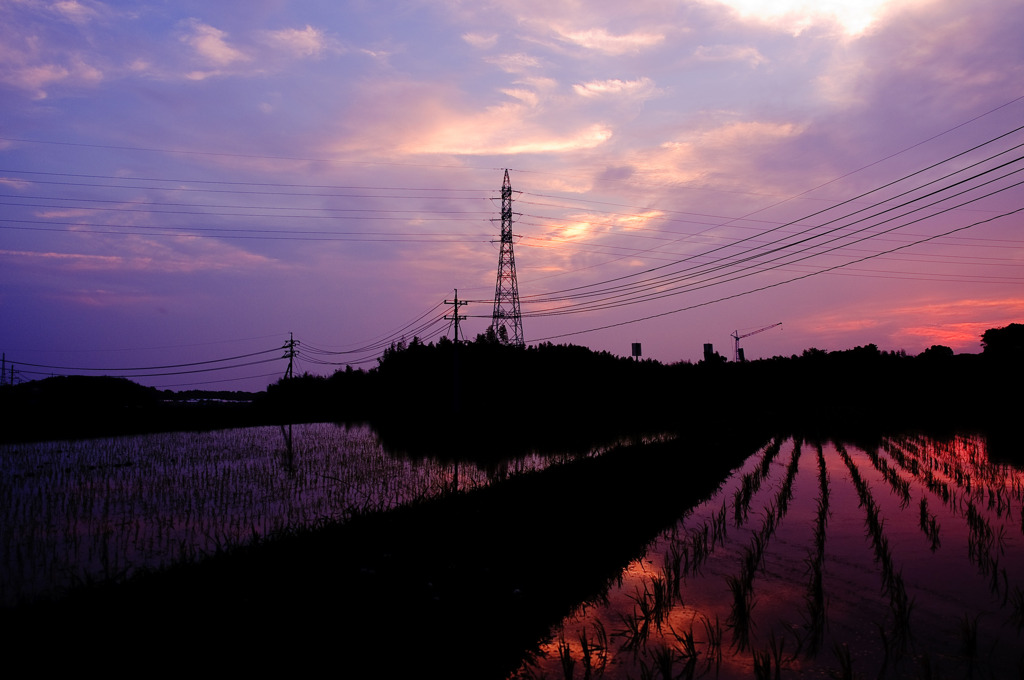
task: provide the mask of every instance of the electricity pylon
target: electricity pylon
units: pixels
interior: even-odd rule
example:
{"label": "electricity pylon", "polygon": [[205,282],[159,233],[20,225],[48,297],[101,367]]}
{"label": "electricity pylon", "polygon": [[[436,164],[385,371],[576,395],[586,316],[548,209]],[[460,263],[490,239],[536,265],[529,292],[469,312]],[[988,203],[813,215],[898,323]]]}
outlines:
{"label": "electricity pylon", "polygon": [[525,346],[521,317],[513,248],[512,225],[513,221],[512,202],[512,192],[508,172],[506,168],[501,193],[501,232],[500,249],[491,329],[500,342],[519,347]]}

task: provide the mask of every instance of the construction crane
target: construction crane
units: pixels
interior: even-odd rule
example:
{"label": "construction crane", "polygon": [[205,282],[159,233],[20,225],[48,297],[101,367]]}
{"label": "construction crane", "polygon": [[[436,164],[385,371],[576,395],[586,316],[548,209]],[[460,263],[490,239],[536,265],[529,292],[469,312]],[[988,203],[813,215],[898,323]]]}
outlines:
{"label": "construction crane", "polygon": [[731,334],[735,341],[734,361],[739,362],[745,361],[742,348],[741,350],[739,343],[740,339],[755,335],[773,328],[782,325],[782,322],[775,323],[741,335],[737,329],[733,334]]}

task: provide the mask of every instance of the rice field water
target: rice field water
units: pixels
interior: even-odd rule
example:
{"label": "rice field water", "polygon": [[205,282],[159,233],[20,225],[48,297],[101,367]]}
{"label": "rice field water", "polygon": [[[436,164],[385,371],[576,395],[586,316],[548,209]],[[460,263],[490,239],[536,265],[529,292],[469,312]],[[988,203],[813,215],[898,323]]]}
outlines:
{"label": "rice field water", "polygon": [[520,667],[515,678],[725,678],[834,677],[838,678],[1017,677],[1024,673],[1024,475],[1019,468],[990,462],[983,436],[959,436],[948,439],[910,436],[888,438],[866,449],[839,441],[776,440],[753,456],[725,482],[716,495],[694,509],[650,545],[646,555],[625,567],[617,585],[596,601],[586,603],[554,629],[538,655]]}
{"label": "rice field water", "polygon": [[278,427],[274,426],[6,445],[0,446],[0,606],[55,593],[76,584],[127,577],[140,568],[157,568],[186,561],[283,530],[345,520],[357,513],[385,510],[457,488],[468,489],[570,457],[529,454],[486,469],[425,459],[415,461],[387,453],[370,427],[323,423]]}

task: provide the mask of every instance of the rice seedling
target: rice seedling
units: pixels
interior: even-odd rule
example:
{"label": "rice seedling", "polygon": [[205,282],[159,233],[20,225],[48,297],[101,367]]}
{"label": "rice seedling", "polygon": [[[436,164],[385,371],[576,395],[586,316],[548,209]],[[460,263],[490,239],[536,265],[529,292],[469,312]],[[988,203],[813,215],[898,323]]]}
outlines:
{"label": "rice seedling", "polygon": [[702,614],[701,620],[705,633],[707,648],[707,668],[709,671],[713,664],[717,676],[723,657],[723,637],[721,625],[717,613],[715,616],[713,624],[709,616]]}
{"label": "rice seedling", "polygon": [[726,578],[732,598],[730,614],[726,623],[728,628],[732,631],[733,645],[738,651],[745,651],[748,646],[753,626],[752,611],[756,603],[751,592],[743,580],[730,575]]}
{"label": "rice seedling", "polygon": [[589,680],[595,672],[599,678],[603,674],[607,665],[608,653],[608,640],[603,626],[599,620],[594,620],[594,637],[588,637],[586,627],[582,627],[578,634],[581,650],[581,661],[584,673],[584,680]]}
{"label": "rice seedling", "polygon": [[648,618],[638,614],[635,605],[631,615],[618,615],[621,621],[625,627],[616,632],[617,636],[624,638],[624,642],[622,646],[623,650],[631,650],[636,654],[646,643],[648,639],[650,631],[650,624]]}
{"label": "rice seedling", "polygon": [[792,484],[799,466],[799,460],[801,453],[801,445],[798,440],[794,445],[790,461],[787,467],[787,473],[776,500],[777,514],[779,518],[784,517],[788,510],[788,506],[789,502],[792,498]]}
{"label": "rice seedling", "polygon": [[1008,595],[1009,600],[1012,606],[1012,611],[1009,620],[1015,627],[1019,634],[1024,627],[1024,591],[1019,587],[1015,586],[1012,593]]}
{"label": "rice seedling", "polygon": [[570,645],[566,641],[563,633],[558,642],[557,648],[562,669],[565,680],[573,680],[575,662]]}
{"label": "rice seedling", "polygon": [[679,652],[680,658],[684,665],[682,670],[676,677],[691,680],[695,675],[699,654],[697,650],[692,628],[691,630],[684,632],[682,637],[676,635],[676,639],[683,645]]}
{"label": "rice seedling", "polygon": [[769,645],[766,649],[754,651],[752,655],[754,666],[754,677],[765,680],[781,680],[781,674],[784,667],[788,662],[784,656],[784,650],[785,642],[784,637],[776,638],[773,630],[770,637]]}
{"label": "rice seedling", "polygon": [[895,493],[900,497],[900,505],[902,509],[908,507],[911,499],[910,492],[910,483],[901,477],[897,471],[889,465],[887,460],[879,455],[877,449],[870,448],[865,451],[875,469],[882,473],[883,477]]}
{"label": "rice seedling", "polygon": [[756,470],[746,474],[741,480],[740,486],[734,494],[733,502],[734,508],[734,522],[737,528],[741,527],[746,521],[749,513],[749,507],[753,497],[760,488],[761,482],[769,476],[771,464],[781,449],[782,441],[776,438],[765,448],[762,458]]}
{"label": "rice seedling", "polygon": [[940,547],[941,543],[939,537],[939,527],[936,515],[929,512],[926,497],[922,496],[920,503],[919,523],[922,530],[930,541],[931,545],[930,548],[933,553]]}
{"label": "rice seedling", "polygon": [[839,665],[839,672],[836,677],[840,680],[854,680],[852,656],[847,644],[836,642],[833,648],[833,652]]}
{"label": "rice seedling", "polygon": [[758,680],[770,680],[772,666],[770,650],[756,650],[752,653],[754,677]]}
{"label": "rice seedling", "polygon": [[689,629],[685,630],[681,634],[669,625],[669,629],[672,635],[682,646],[680,651],[683,656],[690,657],[694,657],[698,656],[695,639],[693,631],[693,619]]}
{"label": "rice seedling", "polygon": [[682,604],[681,587],[683,576],[682,570],[683,550],[681,549],[678,541],[674,541],[669,544],[669,548],[666,552],[663,559],[663,571],[664,577],[669,593],[669,598]]}
{"label": "rice seedling", "polygon": [[740,485],[734,493],[733,500],[734,514],[733,514],[735,526],[739,528],[746,522],[749,505],[752,495],[750,477],[744,477]]}
{"label": "rice seedling", "polygon": [[642,600],[641,610],[653,623],[656,629],[660,632],[663,624],[672,606],[672,595],[666,580],[662,576],[654,575],[650,579],[651,587],[649,591],[645,581],[643,594],[637,593],[638,604]]}
{"label": "rice seedling", "polygon": [[701,528],[693,531],[687,536],[687,542],[683,547],[683,558],[685,562],[685,566],[682,572],[683,576],[689,574],[693,575],[700,574],[703,566],[713,551],[714,545],[709,542],[709,526],[705,523]]}
{"label": "rice seedling", "polygon": [[659,644],[651,653],[651,666],[647,666],[646,662],[641,662],[640,671],[642,680],[676,680],[684,675],[685,671],[679,674],[675,673],[675,666],[680,657],[677,651],[665,644]]}
{"label": "rice seedling", "polygon": [[892,649],[897,653],[897,657],[905,653],[912,639],[911,626],[911,616],[914,605],[913,599],[908,599],[903,583],[902,576],[897,575],[897,586],[890,594],[890,606],[893,616],[893,644]]}
{"label": "rice seedling", "polygon": [[883,652],[883,656],[878,674],[878,677],[885,677],[886,672],[892,653],[892,643],[883,625],[877,622],[874,622],[878,631],[881,644],[880,645]]}
{"label": "rice seedling", "polygon": [[980,614],[972,618],[965,613],[960,621],[960,653],[963,658],[967,660],[968,666],[968,677],[973,676],[974,666],[978,656],[978,619]]}
{"label": "rice seedling", "polygon": [[823,584],[822,561],[818,556],[811,556],[806,561],[810,577],[805,598],[807,613],[805,621],[808,632],[806,641],[809,655],[814,656],[818,653],[823,642],[826,623],[826,601]]}
{"label": "rice seedling", "polygon": [[727,534],[727,509],[724,499],[720,511],[713,517],[712,528],[712,547],[716,543],[724,547]]}

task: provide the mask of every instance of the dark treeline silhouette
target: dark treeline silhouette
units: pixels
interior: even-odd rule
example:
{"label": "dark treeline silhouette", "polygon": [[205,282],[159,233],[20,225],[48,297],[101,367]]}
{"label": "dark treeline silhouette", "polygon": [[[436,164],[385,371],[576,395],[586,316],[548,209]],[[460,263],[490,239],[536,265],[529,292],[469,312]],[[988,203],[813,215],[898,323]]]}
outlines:
{"label": "dark treeline silhouette", "polygon": [[342,369],[327,377],[306,374],[278,381],[261,394],[197,391],[173,393],[140,386],[119,378],[60,377],[0,388],[0,407],[9,418],[1,436],[6,440],[52,438],[257,424],[320,421],[369,421],[393,447],[461,457],[487,457],[501,452],[502,448],[597,440],[627,432],[744,426],[854,432],[868,428],[960,426],[991,428],[1012,423],[1021,401],[1017,384],[1024,366],[1024,325],[1013,324],[984,332],[982,354],[956,354],[938,344],[913,357],[902,351],[883,351],[873,344],[837,351],[810,348],[797,355],[737,363],[715,356],[703,361],[666,364],[651,360],[637,361],[580,346],[545,343],[524,348],[511,347],[483,334],[469,342],[410,340],[391,345],[371,370]]}
{"label": "dark treeline silhouette", "polygon": [[457,453],[460,441],[473,448],[607,436],[623,431],[742,427],[855,432],[896,427],[978,427],[990,429],[1013,423],[1020,404],[1019,392],[1011,387],[1024,366],[1018,323],[1006,328],[987,330],[984,353],[955,355],[950,348],[936,344],[915,357],[900,351],[884,351],[872,344],[834,352],[811,348],[797,355],[737,363],[714,356],[705,362],[664,364],[651,360],[638,361],[578,346],[545,343],[521,349],[481,336],[468,343],[412,341],[391,346],[372,371],[342,371],[329,378],[302,377],[300,382],[272,386],[267,395],[269,403],[286,404],[300,413],[327,406],[333,413],[371,421],[386,440],[445,441]]}

